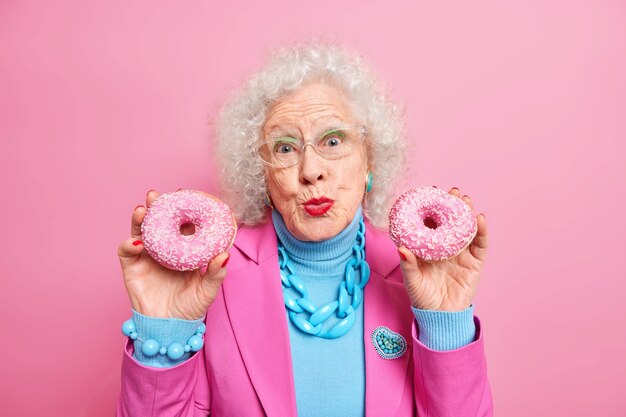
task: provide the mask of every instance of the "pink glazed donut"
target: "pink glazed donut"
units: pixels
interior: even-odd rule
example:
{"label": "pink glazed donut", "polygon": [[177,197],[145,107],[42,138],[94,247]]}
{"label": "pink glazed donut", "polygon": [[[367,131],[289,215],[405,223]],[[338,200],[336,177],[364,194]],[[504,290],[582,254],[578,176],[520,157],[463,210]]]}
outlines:
{"label": "pink glazed donut", "polygon": [[391,238],[398,247],[404,246],[422,260],[427,262],[444,260],[455,256],[465,249],[473,239],[477,231],[477,220],[472,217],[471,208],[460,198],[434,187],[421,186],[401,194],[389,213],[389,233]]}
{"label": "pink glazed donut", "polygon": [[[226,204],[214,197],[192,190],[180,190],[180,191],[162,194],[152,203],[145,216],[141,226],[142,238],[145,249],[152,258],[160,264],[170,269],[181,271],[195,270],[207,265],[214,258],[219,254],[229,249],[234,241],[237,229],[236,221],[230,209]],[[181,227],[187,223],[192,223],[196,231],[190,235],[181,235]]]}

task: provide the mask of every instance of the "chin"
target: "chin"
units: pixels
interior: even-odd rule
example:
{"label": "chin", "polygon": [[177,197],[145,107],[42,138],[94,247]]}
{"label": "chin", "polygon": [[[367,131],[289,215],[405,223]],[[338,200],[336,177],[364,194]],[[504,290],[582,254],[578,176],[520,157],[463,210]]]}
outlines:
{"label": "chin", "polygon": [[[326,240],[335,236],[340,233],[343,227],[335,223],[334,219],[327,217],[322,218],[318,217],[311,217],[310,220],[313,220],[309,227],[308,227],[303,230],[298,230],[299,240],[308,241],[314,241],[314,242]],[[318,222],[322,219],[329,221],[329,224],[323,224],[324,222]]]}

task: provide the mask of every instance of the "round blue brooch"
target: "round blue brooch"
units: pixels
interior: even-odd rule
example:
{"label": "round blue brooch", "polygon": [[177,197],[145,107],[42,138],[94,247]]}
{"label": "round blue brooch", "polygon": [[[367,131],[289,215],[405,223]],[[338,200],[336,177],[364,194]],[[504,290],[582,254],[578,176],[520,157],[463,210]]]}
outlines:
{"label": "round blue brooch", "polygon": [[404,355],[407,350],[407,343],[403,336],[391,330],[385,326],[378,326],[372,333],[372,341],[376,351],[382,359],[395,359]]}

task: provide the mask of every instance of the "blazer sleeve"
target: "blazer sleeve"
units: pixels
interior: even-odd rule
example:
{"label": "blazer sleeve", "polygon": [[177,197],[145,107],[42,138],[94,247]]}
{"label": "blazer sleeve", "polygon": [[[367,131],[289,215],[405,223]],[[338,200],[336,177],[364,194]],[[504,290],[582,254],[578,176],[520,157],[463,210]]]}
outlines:
{"label": "blazer sleeve", "polygon": [[144,365],[137,361],[133,356],[133,342],[129,339],[126,344],[122,361],[121,382],[121,392],[118,398],[116,413],[116,417],[157,417],[168,416],[191,417],[205,417],[209,415],[210,403],[210,388],[207,374],[204,348],[199,351],[189,359],[173,367],[167,368],[157,368]]}
{"label": "blazer sleeve", "polygon": [[483,334],[478,317],[474,315],[474,321],[476,328],[476,339],[472,342],[455,350],[443,351],[431,350],[418,340],[419,330],[414,319],[412,327],[414,372],[414,394],[418,417],[488,417],[493,416],[493,401],[487,371],[487,364],[485,355]]}

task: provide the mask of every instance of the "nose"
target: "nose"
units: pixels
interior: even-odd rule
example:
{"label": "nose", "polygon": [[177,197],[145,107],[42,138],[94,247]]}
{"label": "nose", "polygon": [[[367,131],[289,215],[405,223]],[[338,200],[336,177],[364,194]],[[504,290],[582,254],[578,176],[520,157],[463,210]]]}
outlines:
{"label": "nose", "polygon": [[[314,184],[324,178],[324,165],[325,161],[321,156],[316,153],[313,144],[307,143],[302,150],[303,154],[299,166],[299,178],[301,183],[306,184]],[[307,145],[311,145],[311,149],[307,150]]]}

